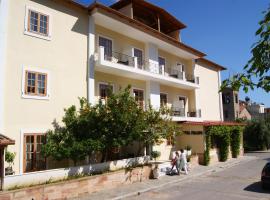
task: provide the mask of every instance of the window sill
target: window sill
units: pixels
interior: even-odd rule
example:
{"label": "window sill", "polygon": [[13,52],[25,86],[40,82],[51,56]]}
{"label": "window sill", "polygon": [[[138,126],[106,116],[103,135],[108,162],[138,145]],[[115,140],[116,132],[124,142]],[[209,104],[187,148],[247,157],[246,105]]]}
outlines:
{"label": "window sill", "polygon": [[45,96],[40,96],[30,95],[22,94],[22,98],[25,99],[29,99],[44,100],[49,100],[49,95]]}
{"label": "window sill", "polygon": [[40,34],[27,31],[24,31],[24,34],[30,36],[42,39],[44,40],[51,41],[51,36],[47,36],[41,35]]}

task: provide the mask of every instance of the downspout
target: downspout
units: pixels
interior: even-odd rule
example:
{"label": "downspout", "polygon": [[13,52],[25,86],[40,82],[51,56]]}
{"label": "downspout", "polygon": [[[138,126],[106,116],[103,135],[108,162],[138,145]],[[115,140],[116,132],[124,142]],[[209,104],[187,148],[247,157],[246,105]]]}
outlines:
{"label": "downspout", "polygon": [[[219,100],[220,114],[220,120],[223,121],[224,121],[223,116],[223,109],[222,98],[222,94],[223,93],[219,92]],[[219,70],[218,72],[218,90],[220,90],[221,84],[221,75]]]}

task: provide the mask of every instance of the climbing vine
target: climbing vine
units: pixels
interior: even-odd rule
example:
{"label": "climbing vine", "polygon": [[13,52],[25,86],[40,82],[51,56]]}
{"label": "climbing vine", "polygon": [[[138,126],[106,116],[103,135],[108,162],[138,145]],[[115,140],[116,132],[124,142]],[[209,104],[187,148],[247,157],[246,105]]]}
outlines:
{"label": "climbing vine", "polygon": [[229,155],[229,149],[231,144],[232,157],[236,157],[238,156],[240,151],[241,135],[242,132],[240,127],[238,126],[231,126],[233,127],[225,126],[211,126],[206,129],[206,135],[205,140],[206,146],[204,154],[204,164],[207,165],[210,163],[210,148],[216,146],[219,150],[219,160],[223,162],[227,160]]}
{"label": "climbing vine", "polygon": [[240,152],[241,137],[242,129],[240,126],[239,126],[235,126],[231,128],[231,141],[230,141],[232,157],[236,159]]}

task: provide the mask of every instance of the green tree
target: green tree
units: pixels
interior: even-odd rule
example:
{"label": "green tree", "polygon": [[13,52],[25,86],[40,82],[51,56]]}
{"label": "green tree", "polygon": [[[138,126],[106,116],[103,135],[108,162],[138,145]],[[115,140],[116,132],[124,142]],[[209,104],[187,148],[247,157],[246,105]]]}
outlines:
{"label": "green tree", "polygon": [[91,106],[85,98],[80,98],[80,108],[78,111],[74,105],[65,110],[65,114],[62,120],[63,122],[63,126],[59,126],[55,121],[54,125],[54,129],[49,131],[47,135],[47,141],[42,150],[46,157],[50,156],[56,160],[69,159],[73,159],[75,166],[78,160],[82,160],[93,152],[98,151],[103,152],[103,161],[108,160],[108,152],[112,151],[113,148],[119,148],[130,144],[135,141],[142,142],[144,145],[157,143],[161,140],[174,133],[175,127],[167,115],[162,115],[161,111],[154,110],[150,107],[145,111],[138,106],[134,98],[130,94],[130,86],[114,95],[110,90],[109,96],[105,104],[100,101],[97,105]]}
{"label": "green tree", "polygon": [[249,122],[245,128],[244,131],[244,149],[249,150],[262,150],[269,149],[270,147],[270,125],[267,121],[263,120],[254,120],[250,122]]}
{"label": "green tree", "polygon": [[249,89],[260,88],[264,89],[266,92],[270,92],[270,76],[269,72],[270,66],[270,6],[265,13],[264,19],[259,22],[260,28],[256,31],[256,35],[260,38],[254,45],[251,51],[252,57],[244,68],[244,73],[239,73],[230,78],[223,81],[221,88],[222,91],[226,86],[231,86],[234,90],[239,90],[241,85],[246,93]]}

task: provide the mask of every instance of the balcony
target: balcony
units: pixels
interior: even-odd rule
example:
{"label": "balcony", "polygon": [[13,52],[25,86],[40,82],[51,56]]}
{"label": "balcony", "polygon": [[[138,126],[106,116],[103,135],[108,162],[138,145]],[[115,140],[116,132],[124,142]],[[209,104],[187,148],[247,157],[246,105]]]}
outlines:
{"label": "balcony", "polygon": [[186,114],[185,109],[186,108],[173,107],[171,108],[171,112],[172,120],[175,121],[194,121],[198,122],[199,121],[203,121],[202,118],[201,113],[201,109],[188,111]]}
{"label": "balcony", "polygon": [[190,90],[199,88],[199,77],[194,77],[193,75],[183,72],[172,67],[161,66],[157,63],[149,62],[143,60],[139,60],[137,57],[133,57],[125,54],[113,51],[106,54],[104,52],[104,47],[99,47],[99,53],[97,57],[97,65],[96,70],[99,71],[112,74],[123,76],[135,79],[144,80],[150,80],[162,83],[163,84]]}

